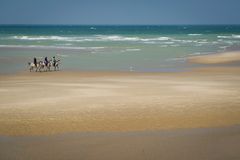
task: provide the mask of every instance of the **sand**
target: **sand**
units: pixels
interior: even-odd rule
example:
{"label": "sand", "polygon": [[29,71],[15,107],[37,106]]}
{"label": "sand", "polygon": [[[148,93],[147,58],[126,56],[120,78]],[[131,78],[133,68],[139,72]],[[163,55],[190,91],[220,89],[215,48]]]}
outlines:
{"label": "sand", "polygon": [[240,51],[233,51],[229,52],[220,53],[205,55],[189,57],[188,60],[188,61],[192,63],[207,64],[215,64],[224,63],[239,62],[240,60]]}
{"label": "sand", "polygon": [[174,73],[121,73],[69,72],[27,73],[0,77],[0,135],[43,135],[63,133],[67,132],[104,131],[137,131],[167,129],[209,127],[218,127],[239,124],[240,120],[240,68],[228,68],[224,68],[200,69],[188,72]]}
{"label": "sand", "polygon": [[221,64],[217,66],[197,68],[184,72],[162,73],[107,72],[69,72],[61,71],[57,72],[31,73],[26,72],[13,75],[0,75],[0,159],[16,160],[39,159],[44,160],[53,159],[96,159],[100,160],[121,159],[145,159],[186,160],[190,159],[201,160],[226,159],[231,160],[240,159],[239,153],[240,143],[240,67],[228,65],[220,65],[237,62],[238,53],[231,52],[219,54],[193,57],[189,58],[189,62],[207,64]]}
{"label": "sand", "polygon": [[94,133],[72,133],[49,136],[5,137],[0,136],[0,159],[7,160],[67,160],[125,160],[157,160],[161,159],[166,160],[236,160],[240,159],[239,149],[240,147],[240,126],[232,126],[234,127],[201,129],[184,129],[178,130],[156,131],[132,132],[118,133],[120,132]]}

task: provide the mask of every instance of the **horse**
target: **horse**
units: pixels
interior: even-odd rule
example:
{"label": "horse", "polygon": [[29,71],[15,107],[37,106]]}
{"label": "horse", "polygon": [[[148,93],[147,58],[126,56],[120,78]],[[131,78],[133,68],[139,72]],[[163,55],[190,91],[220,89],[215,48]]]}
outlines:
{"label": "horse", "polygon": [[46,71],[51,71],[51,66],[53,66],[52,60],[48,60],[50,61],[46,64],[44,62],[44,64],[46,68],[45,72]]}
{"label": "horse", "polygon": [[39,72],[46,71],[44,72],[48,71],[51,71],[51,67],[54,67],[54,71],[59,70],[59,64],[60,60],[56,60],[54,64],[51,58],[47,64],[42,61],[38,61],[36,66],[33,62],[28,62],[30,72],[32,72],[35,68],[36,73],[38,70]]}
{"label": "horse", "polygon": [[38,70],[39,72],[46,71],[44,69],[46,65],[45,64],[43,61],[39,61],[38,63],[39,65]]}
{"label": "horse", "polygon": [[52,66],[54,67],[54,71],[59,70],[60,60],[56,60],[54,65],[54,63],[52,63]]}
{"label": "horse", "polygon": [[46,72],[51,70],[51,65],[52,67],[51,59],[47,64],[42,61],[39,61],[38,64],[39,64],[38,71],[40,72],[45,71]]}
{"label": "horse", "polygon": [[32,62],[28,62],[29,70],[31,73],[35,67],[35,72],[39,71],[38,70],[39,65],[38,64],[36,65]]}

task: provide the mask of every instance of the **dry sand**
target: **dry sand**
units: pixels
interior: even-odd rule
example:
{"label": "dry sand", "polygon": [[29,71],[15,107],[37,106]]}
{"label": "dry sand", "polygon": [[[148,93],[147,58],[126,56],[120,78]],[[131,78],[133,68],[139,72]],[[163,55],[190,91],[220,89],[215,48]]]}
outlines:
{"label": "dry sand", "polygon": [[11,76],[0,76],[0,135],[44,135],[68,132],[89,131],[133,131],[184,128],[211,127],[215,127],[232,125],[240,123],[240,68],[217,68],[213,69],[201,69],[194,71],[183,73],[93,73],[61,72],[43,73],[28,73]]}
{"label": "dry sand", "polygon": [[199,56],[195,56],[188,58],[188,61],[192,63],[209,64],[215,64],[224,63],[239,62],[240,60],[240,51],[233,51],[231,52],[219,53],[207,55]]}

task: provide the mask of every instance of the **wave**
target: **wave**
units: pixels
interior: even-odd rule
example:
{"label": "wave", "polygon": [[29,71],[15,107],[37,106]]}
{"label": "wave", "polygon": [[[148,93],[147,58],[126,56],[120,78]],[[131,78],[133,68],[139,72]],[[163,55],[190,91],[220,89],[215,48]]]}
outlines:
{"label": "wave", "polygon": [[[165,36],[155,37],[144,37],[132,36],[112,35],[94,35],[90,36],[15,36],[9,37],[12,39],[28,41],[38,41],[36,42],[43,41],[47,41],[47,40],[51,41],[55,41],[60,42],[56,45],[63,44],[67,44],[62,46],[72,45],[72,43],[83,42],[131,42],[147,44],[151,44],[170,45],[178,44],[197,43],[207,43],[207,39],[191,40],[193,39],[177,39],[170,37]],[[234,35],[231,37],[240,38],[240,35]],[[225,36],[218,36],[218,38],[228,38]],[[191,35],[201,35],[199,34],[188,34]]]}
{"label": "wave", "polygon": [[203,34],[188,34],[188,36],[201,36]]}
{"label": "wave", "polygon": [[0,45],[0,48],[17,48],[26,49],[30,48],[39,49],[59,49],[74,50],[99,50],[107,48],[105,47],[75,47],[59,46],[49,46],[33,45]]}
{"label": "wave", "polygon": [[76,42],[84,42],[101,41],[125,41],[142,42],[146,42],[163,41],[167,41],[173,39],[169,37],[156,37],[152,38],[134,37],[129,36],[111,35],[95,35],[93,36],[12,36],[7,38],[10,39],[18,40],[33,41],[46,41],[48,40],[53,41],[57,41]]}
{"label": "wave", "polygon": [[126,49],[126,51],[141,51],[141,49]]}
{"label": "wave", "polygon": [[195,43],[202,44],[208,44],[210,42],[204,41],[200,41]]}
{"label": "wave", "polygon": [[238,38],[236,39],[240,38],[240,35],[232,35],[233,38]]}
{"label": "wave", "polygon": [[[28,36],[24,35],[20,36],[2,37],[1,39],[7,39],[5,38],[24,41],[33,41],[35,45],[36,43],[40,43],[44,41],[50,41],[50,43],[55,44],[51,47],[47,46],[39,47],[40,44],[36,46],[32,46],[33,47],[44,48],[48,47],[50,48],[71,49],[81,49],[83,48],[76,45],[79,41],[79,43],[98,42],[124,42],[129,43],[127,42],[133,43],[160,45],[161,47],[165,47],[168,45],[191,45],[189,44],[201,46],[204,45],[215,45],[219,43],[230,43],[226,40],[233,41],[230,39],[235,39],[235,42],[230,42],[233,43],[238,43],[239,38],[240,40],[240,35],[234,34],[232,35],[219,35],[217,36],[217,40],[212,40],[199,38],[197,39],[188,37],[190,38],[183,37],[183,39],[179,39],[175,37],[159,36],[160,37],[135,36],[113,35],[100,35],[78,36]],[[196,36],[201,34],[187,34],[189,35]],[[74,45],[75,43],[76,47]]]}
{"label": "wave", "polygon": [[57,44],[55,45],[62,46],[72,46],[74,44],[70,43],[65,43],[63,44]]}
{"label": "wave", "polygon": [[224,39],[240,39],[240,35],[233,35],[229,36],[217,36],[217,38]]}
{"label": "wave", "polygon": [[136,37],[127,37],[115,35],[106,36],[104,35],[97,35],[94,40],[99,41],[97,40],[108,41],[140,41],[141,39],[142,38]]}
{"label": "wave", "polygon": [[37,40],[60,40],[58,41],[65,40],[69,40],[69,37],[65,37],[55,36],[12,36],[14,37],[10,37],[10,39],[13,38],[11,39],[24,40],[34,40],[32,41]]}
{"label": "wave", "polygon": [[158,41],[166,41],[172,39],[169,37],[163,37],[149,38],[133,37],[128,37],[116,35],[97,35],[96,37],[97,41],[99,39],[105,41],[135,41],[144,42],[148,42],[153,41],[151,42]]}
{"label": "wave", "polygon": [[91,39],[89,39],[86,37],[73,37],[57,36],[13,36],[8,38],[9,39],[21,40],[30,41],[46,41],[50,40],[55,41],[59,41],[74,42],[78,42],[91,41]]}
{"label": "wave", "polygon": [[217,36],[217,38],[221,38],[225,39],[232,38],[231,36]]}

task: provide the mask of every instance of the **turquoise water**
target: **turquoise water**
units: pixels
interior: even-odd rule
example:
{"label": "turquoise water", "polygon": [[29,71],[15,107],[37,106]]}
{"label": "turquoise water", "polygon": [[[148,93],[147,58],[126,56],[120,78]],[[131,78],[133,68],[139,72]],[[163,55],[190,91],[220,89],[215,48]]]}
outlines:
{"label": "turquoise water", "polygon": [[61,70],[106,71],[135,71],[139,72],[144,71],[148,72],[171,71],[176,71],[193,67],[186,63],[186,57],[194,55],[208,54],[238,49],[240,48],[240,25],[204,26],[149,26],[60,26],[46,26],[11,25],[13,26],[2,25],[0,28],[0,73],[7,73],[27,70],[27,61],[32,61],[33,57],[37,57],[39,60],[46,56],[50,57],[55,56],[61,60]]}

